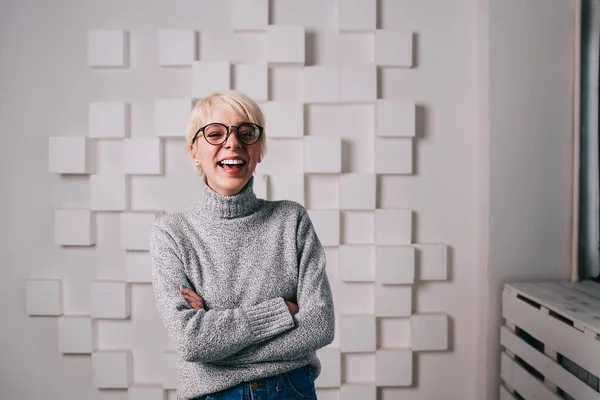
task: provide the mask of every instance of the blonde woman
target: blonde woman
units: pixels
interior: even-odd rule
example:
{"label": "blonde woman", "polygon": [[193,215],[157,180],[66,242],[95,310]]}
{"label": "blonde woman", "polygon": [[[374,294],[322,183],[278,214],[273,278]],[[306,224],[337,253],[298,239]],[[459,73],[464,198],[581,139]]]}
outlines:
{"label": "blonde woman", "polygon": [[150,239],[154,291],[159,314],[178,353],[178,399],[316,399],[314,380],[322,371],[315,351],[333,342],[334,335],[334,309],[329,281],[325,269],[326,262],[324,252],[305,207],[291,201],[268,201],[257,198],[253,191],[253,172],[267,151],[263,112],[253,100],[238,92],[213,93],[196,104],[190,118],[186,144],[193,164],[199,170],[202,194],[195,204],[185,211],[161,216],[153,226]]}

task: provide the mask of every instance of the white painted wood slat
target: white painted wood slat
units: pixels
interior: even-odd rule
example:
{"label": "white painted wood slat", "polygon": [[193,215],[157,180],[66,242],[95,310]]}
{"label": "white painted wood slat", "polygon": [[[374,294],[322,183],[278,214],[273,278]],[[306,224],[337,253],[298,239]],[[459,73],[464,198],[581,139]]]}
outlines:
{"label": "white painted wood slat", "polygon": [[503,294],[503,314],[504,318],[520,327],[536,338],[596,376],[600,376],[600,343],[596,340],[571,326],[549,315],[512,295],[506,289]]}
{"label": "white painted wood slat", "polygon": [[531,375],[522,367],[513,360],[503,353],[501,357],[501,376],[504,381],[527,400],[560,400],[561,398],[556,394],[552,392],[540,381]]}
{"label": "white painted wood slat", "polygon": [[515,399],[512,395],[504,386],[500,386],[500,395],[499,400],[513,400]]}
{"label": "white painted wood slat", "polygon": [[600,335],[600,300],[572,287],[574,286],[569,287],[557,282],[544,282],[542,283],[520,283],[510,284],[506,286],[508,290],[512,290],[538,303],[552,311],[572,321],[577,328],[581,330],[587,329]]}
{"label": "white painted wood slat", "polygon": [[571,396],[578,399],[600,400],[600,393],[597,392],[542,353],[538,351],[523,340],[508,330],[506,327],[501,327],[501,344],[525,361],[543,375],[548,380],[565,391]]}

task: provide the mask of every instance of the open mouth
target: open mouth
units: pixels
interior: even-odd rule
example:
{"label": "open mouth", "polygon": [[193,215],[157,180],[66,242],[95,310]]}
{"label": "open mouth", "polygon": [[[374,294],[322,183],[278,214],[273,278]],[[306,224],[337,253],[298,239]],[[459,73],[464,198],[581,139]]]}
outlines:
{"label": "open mouth", "polygon": [[244,160],[238,159],[226,159],[228,160],[223,160],[217,163],[218,166],[229,172],[235,172],[240,170],[244,167],[246,163]]}

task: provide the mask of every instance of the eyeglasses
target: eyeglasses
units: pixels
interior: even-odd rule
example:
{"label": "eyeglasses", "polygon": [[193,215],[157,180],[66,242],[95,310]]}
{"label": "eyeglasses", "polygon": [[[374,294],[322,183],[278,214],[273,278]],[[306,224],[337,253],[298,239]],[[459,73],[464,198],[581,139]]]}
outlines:
{"label": "eyeglasses", "polygon": [[226,142],[231,132],[231,128],[235,128],[235,133],[239,141],[246,145],[251,145],[257,143],[261,138],[263,131],[263,127],[253,123],[243,123],[237,126],[229,126],[219,123],[212,123],[198,129],[191,143],[194,144],[200,132],[201,132],[207,142],[212,145],[220,145]]}

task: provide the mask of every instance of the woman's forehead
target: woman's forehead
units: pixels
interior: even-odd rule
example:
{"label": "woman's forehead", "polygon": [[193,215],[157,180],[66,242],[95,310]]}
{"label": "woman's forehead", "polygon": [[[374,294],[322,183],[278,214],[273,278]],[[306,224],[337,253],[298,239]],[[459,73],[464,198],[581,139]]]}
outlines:
{"label": "woman's forehead", "polygon": [[216,119],[235,121],[242,122],[249,120],[247,119],[249,118],[242,113],[233,109],[226,108],[220,107],[213,107],[208,110],[207,115],[208,122],[220,122]]}

